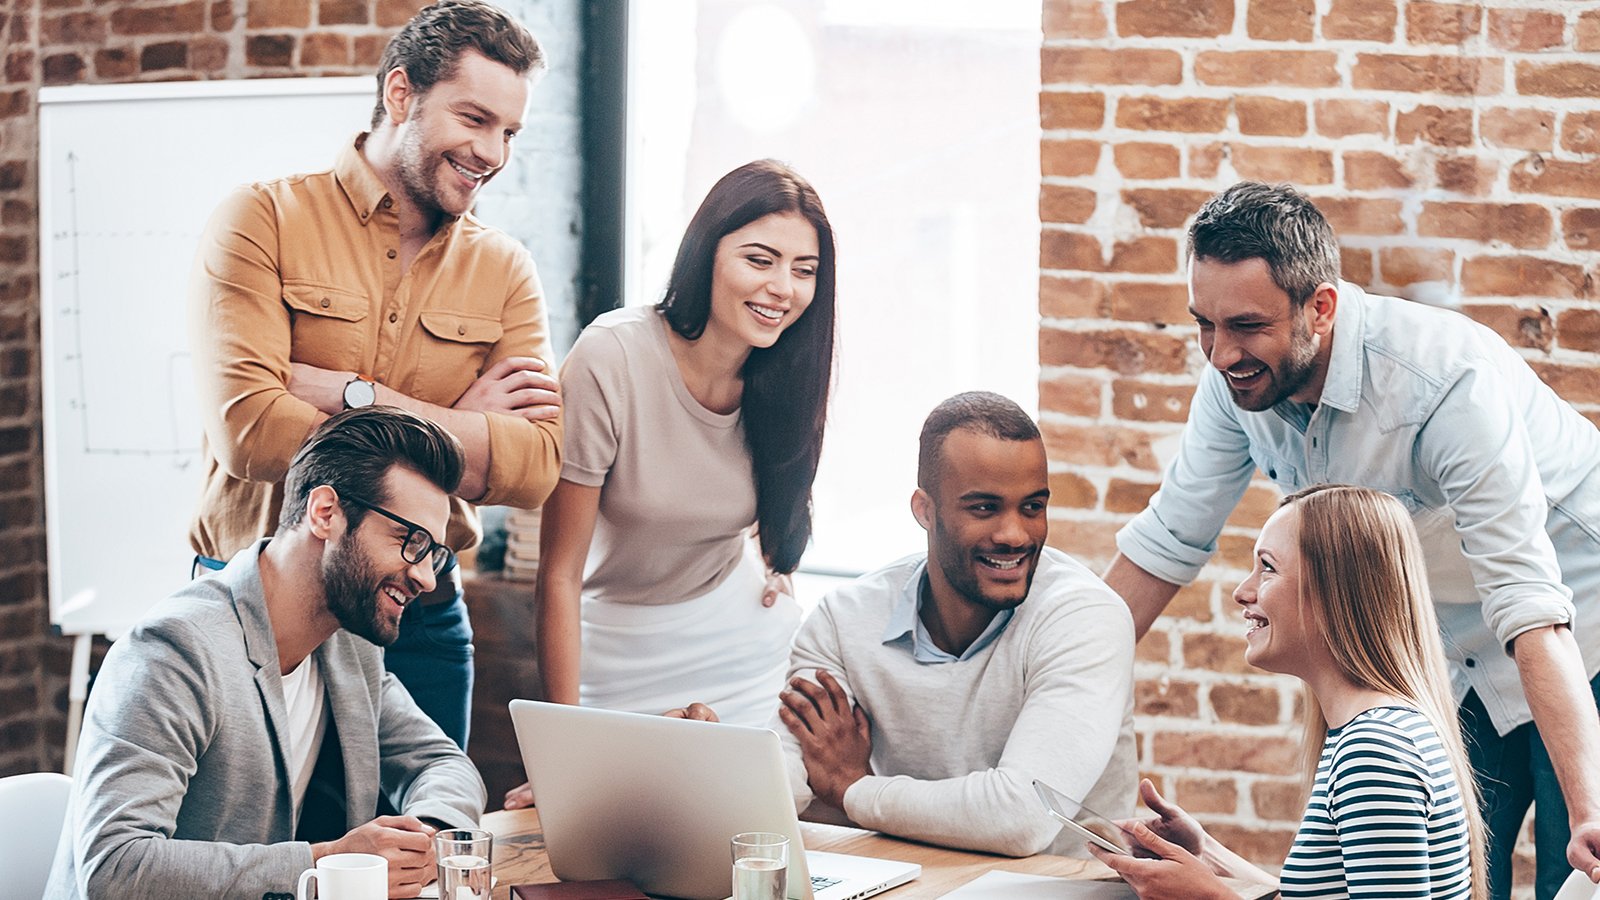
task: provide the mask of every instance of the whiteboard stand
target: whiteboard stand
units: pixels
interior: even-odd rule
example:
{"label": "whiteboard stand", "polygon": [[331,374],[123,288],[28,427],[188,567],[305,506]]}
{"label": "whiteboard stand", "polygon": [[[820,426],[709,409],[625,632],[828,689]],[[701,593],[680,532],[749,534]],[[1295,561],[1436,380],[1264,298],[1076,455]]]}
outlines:
{"label": "whiteboard stand", "polygon": [[74,636],[68,695],[68,716],[65,739],[65,754],[62,773],[72,777],[78,740],[81,729],[83,713],[88,691],[90,659],[92,654],[93,634],[85,632]]}

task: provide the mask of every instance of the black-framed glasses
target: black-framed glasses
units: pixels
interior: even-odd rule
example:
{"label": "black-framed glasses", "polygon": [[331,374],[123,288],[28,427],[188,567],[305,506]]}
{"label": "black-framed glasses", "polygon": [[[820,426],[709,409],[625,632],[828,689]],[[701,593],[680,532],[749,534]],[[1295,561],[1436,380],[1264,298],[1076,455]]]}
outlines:
{"label": "black-framed glasses", "polygon": [[401,556],[407,563],[416,564],[429,559],[432,570],[436,575],[443,571],[449,561],[451,551],[445,545],[438,543],[427,529],[408,520],[382,507],[346,496],[345,501],[379,514],[409,529],[401,548]]}

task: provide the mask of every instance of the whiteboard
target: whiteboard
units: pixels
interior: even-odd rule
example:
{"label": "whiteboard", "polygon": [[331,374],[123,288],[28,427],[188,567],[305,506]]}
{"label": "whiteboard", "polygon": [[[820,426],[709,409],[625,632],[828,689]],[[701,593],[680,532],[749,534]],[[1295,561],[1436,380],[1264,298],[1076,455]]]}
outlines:
{"label": "whiteboard", "polygon": [[237,185],[330,168],[342,144],[368,123],[377,88],[370,77],[53,87],[40,90],[41,359],[49,604],[52,623],[66,634],[121,634],[153,605],[187,582],[193,554],[186,539],[200,492],[202,427],[192,382],[187,320],[187,283],[201,231],[220,200]]}

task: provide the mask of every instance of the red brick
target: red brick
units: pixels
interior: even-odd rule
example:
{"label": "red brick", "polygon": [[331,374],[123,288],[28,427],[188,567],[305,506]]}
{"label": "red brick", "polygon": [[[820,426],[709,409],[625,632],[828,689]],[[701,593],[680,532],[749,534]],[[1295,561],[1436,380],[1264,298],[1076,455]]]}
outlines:
{"label": "red brick", "polygon": [[1115,7],[1115,14],[1117,34],[1123,37],[1215,37],[1229,33],[1232,29],[1234,17],[1234,0],[1119,0]]}
{"label": "red brick", "polygon": [[196,33],[204,29],[206,8],[205,0],[194,0],[190,2],[163,6],[143,4],[132,5],[114,10],[109,18],[112,32],[121,35],[183,35]]}
{"label": "red brick", "polygon": [[1215,617],[1212,601],[1215,583],[1207,581],[1197,581],[1179,589],[1163,612],[1163,616],[1169,620],[1180,619],[1204,623],[1212,622]]}
{"label": "red brick", "polygon": [[1256,671],[1245,660],[1246,643],[1243,637],[1242,619],[1237,635],[1227,635],[1196,632],[1184,634],[1182,648],[1185,668],[1227,674],[1250,674]]}
{"label": "red brick", "polygon": [[1394,0],[1334,0],[1322,23],[1322,36],[1329,40],[1356,40],[1390,42],[1394,39],[1397,16],[1397,10]]}
{"label": "red brick", "polygon": [[1345,188],[1358,191],[1411,188],[1415,181],[1406,163],[1384,153],[1375,151],[1351,151],[1343,154]]}
{"label": "red brick", "polygon": [[1315,109],[1315,120],[1317,131],[1326,137],[1342,137],[1357,134],[1374,134],[1387,137],[1389,130],[1389,105],[1381,101],[1337,99],[1316,100]]}
{"label": "red brick", "polygon": [[[33,204],[25,200],[7,199],[0,207],[0,224],[9,225],[35,225],[37,218],[37,211]],[[0,340],[9,340],[13,338],[0,334]]]}
{"label": "red brick", "polygon": [[1178,264],[1176,240],[1167,237],[1145,236],[1116,242],[1112,249],[1112,256],[1107,266],[1108,271],[1143,274],[1164,274],[1176,272]]}
{"label": "red brick", "polygon": [[1052,516],[1050,523],[1050,531],[1046,544],[1069,554],[1093,569],[1098,569],[1108,564],[1117,552],[1114,536],[1115,527],[1109,527],[1104,522],[1093,522],[1062,516]]}
{"label": "red brick", "polygon": [[1543,110],[1531,109],[1491,108],[1482,111],[1480,118],[1480,134],[1490,143],[1509,148],[1537,151],[1547,151],[1552,148],[1555,128],[1555,113]]}
{"label": "red brick", "polygon": [[1358,54],[1352,73],[1352,85],[1358,89],[1463,95],[1486,95],[1500,93],[1503,88],[1502,61],[1498,59],[1467,56],[1375,54]]}
{"label": "red brick", "polygon": [[209,35],[195,38],[190,44],[190,64],[196,71],[215,73],[221,72],[226,66],[230,52],[229,44],[224,38]]}
{"label": "red brick", "polygon": [[1576,162],[1543,159],[1533,155],[1514,164],[1508,177],[1511,190],[1522,193],[1535,193],[1560,196],[1600,199],[1600,161]]}
{"label": "red brick", "polygon": [[1239,572],[1248,572],[1254,564],[1254,539],[1250,536],[1223,534],[1218,539],[1218,550],[1211,563],[1219,569],[1230,569]]}
{"label": "red brick", "polygon": [[378,66],[383,52],[388,42],[388,37],[383,35],[362,35],[356,37],[354,41],[354,65],[362,68],[373,69]]}
{"label": "red brick", "polygon": [[1103,0],[1049,0],[1043,4],[1043,30],[1045,39],[1094,39],[1106,37],[1108,29]]}
{"label": "red brick", "polygon": [[311,0],[249,0],[246,18],[247,29],[297,29],[309,27],[311,18]]}
{"label": "red brick", "polygon": [[1589,251],[1600,250],[1600,208],[1577,208],[1564,211],[1561,218],[1562,230],[1566,245],[1572,250]]}
{"label": "red brick", "polygon": [[300,62],[302,66],[332,66],[341,67],[351,65],[351,44],[348,36],[340,33],[308,33],[302,38],[301,45]]}
{"label": "red brick", "polygon": [[[1193,732],[1155,731],[1151,737],[1153,762],[1158,765],[1185,767],[1217,771],[1241,771],[1259,774],[1288,775],[1298,772],[1301,753],[1299,738]],[[1217,837],[1217,826],[1211,826],[1208,830]],[[1233,849],[1239,845],[1229,843]]]}
{"label": "red brick", "polygon": [[[1093,215],[1096,207],[1096,193],[1092,189],[1046,184],[1041,186],[1039,209],[1041,222],[1083,224]],[[316,35],[307,35],[307,41]]]}
{"label": "red brick", "polygon": [[1179,777],[1177,781],[1175,793],[1170,798],[1192,814],[1234,814],[1238,805],[1238,792],[1236,782],[1230,778]]}
{"label": "red brick", "polygon": [[1563,149],[1576,153],[1589,154],[1600,154],[1600,111],[1576,111],[1567,113],[1564,117],[1561,132],[1561,142]]}
{"label": "red brick", "polygon": [[1464,292],[1469,296],[1525,296],[1561,300],[1580,299],[1585,296],[1586,288],[1585,274],[1580,266],[1525,255],[1521,256],[1481,256],[1469,259],[1463,264],[1461,280]]}
{"label": "red brick", "polygon": [[1559,47],[1565,45],[1565,18],[1561,14],[1547,10],[1519,9],[1492,9],[1489,13],[1489,43],[1497,48],[1510,51],[1531,52]]}
{"label": "red brick", "polygon": [[1067,47],[1050,46],[1043,50],[1042,78],[1043,84],[1074,83],[1094,85],[1123,84],[1168,85],[1181,83],[1182,78],[1182,57],[1177,51],[1152,49],[1115,49],[1077,46]]}
{"label": "red brick", "polygon": [[370,18],[367,0],[319,0],[317,12],[318,23],[322,25],[356,25],[367,24]]}
{"label": "red brick", "polygon": [[1209,143],[1202,145],[1193,145],[1188,148],[1188,157],[1189,173],[1191,177],[1201,179],[1212,179],[1218,176],[1221,163],[1229,154],[1228,145],[1221,143]]}
{"label": "red brick", "polygon": [[1315,0],[1250,0],[1246,20],[1247,35],[1254,40],[1309,42],[1313,40],[1316,8]]}
{"label": "red brick", "polygon": [[246,61],[248,65],[263,68],[285,68],[292,65],[294,51],[295,37],[289,34],[267,34],[265,35],[251,35],[246,38]]}
{"label": "red brick", "polygon": [[1103,424],[1080,426],[1046,421],[1040,425],[1050,460],[1075,465],[1095,466],[1109,468],[1125,465],[1155,473],[1159,471],[1159,464],[1150,443],[1151,435],[1145,431]]}
{"label": "red brick", "polygon": [[1531,359],[1529,365],[1560,397],[1573,404],[1600,404],[1600,369],[1589,365],[1567,365],[1550,363]]}
{"label": "red brick", "polygon": [[1460,238],[1486,243],[1498,241],[1522,248],[1540,247],[1549,243],[1553,219],[1545,207],[1533,204],[1502,204],[1425,201],[1418,222],[1418,232],[1421,236]]}
{"label": "red brick", "polygon": [[[1136,656],[1136,662],[1150,662],[1164,664],[1170,662],[1171,643],[1167,633],[1158,626],[1148,631],[1143,638],[1138,641],[1135,648]],[[1136,738],[1142,741],[1142,734],[1136,734]]]}
{"label": "red brick", "polygon": [[[1111,478],[1105,497],[1105,507],[1107,511],[1133,514],[1143,511],[1159,485],[1152,482],[1135,482],[1118,478]],[[1168,653],[1164,649],[1162,653],[1163,659]]]}
{"label": "red brick", "polygon": [[1452,251],[1432,248],[1402,247],[1383,247],[1379,252],[1379,270],[1385,283],[1398,288],[1425,281],[1441,281],[1454,282],[1455,255]]}
{"label": "red brick", "polygon": [[1137,679],[1134,687],[1135,715],[1143,717],[1149,716],[1196,719],[1199,713],[1198,686],[1195,682],[1175,681],[1165,677],[1154,679]]}
{"label": "red brick", "polygon": [[1396,119],[1395,134],[1397,143],[1404,145],[1419,141],[1442,146],[1469,146],[1473,140],[1472,110],[1468,108],[1443,108],[1432,105],[1420,105],[1411,110],[1399,112]]}
{"label": "red brick", "polygon": [[20,89],[15,91],[0,92],[0,119],[15,118],[30,114],[32,110],[31,99],[32,91],[28,89]]}
{"label": "red brick", "polygon": [[1235,109],[1240,133],[1246,135],[1301,136],[1307,132],[1307,111],[1305,103],[1269,97],[1251,96],[1241,96],[1235,100]]}
{"label": "red brick", "polygon": [[1103,250],[1099,240],[1092,235],[1054,229],[1044,229],[1040,235],[1040,267],[1045,269],[1089,271],[1102,271],[1105,267]]}
{"label": "red brick", "polygon": [[1183,227],[1188,218],[1211,197],[1211,191],[1184,189],[1135,189],[1122,191],[1122,201],[1134,210],[1143,226],[1149,228],[1174,229]]}
{"label": "red brick", "polygon": [[1370,250],[1340,246],[1341,264],[1341,277],[1345,280],[1360,285],[1370,285],[1373,280],[1373,257]]}
{"label": "red brick", "polygon": [[411,19],[423,6],[427,5],[428,0],[376,0],[376,24],[381,27],[388,28],[396,28],[403,25]]}
{"label": "red brick", "polygon": [[1188,313],[1188,294],[1186,285],[1182,283],[1118,282],[1111,286],[1111,317],[1118,320],[1144,322],[1158,324],[1186,324],[1192,322],[1192,318]]}
{"label": "red brick", "polygon": [[1083,417],[1097,417],[1101,414],[1104,383],[1102,379],[1094,376],[1069,373],[1059,373],[1040,378],[1040,409],[1053,412]]}
{"label": "red brick", "polygon": [[[28,163],[23,160],[8,161],[0,164],[0,191],[7,191],[16,190],[27,184],[29,169]],[[19,90],[16,94],[26,99],[26,92]]]}
{"label": "red brick", "polygon": [[1299,822],[1305,809],[1307,797],[1304,785],[1299,781],[1278,781],[1260,780],[1253,784],[1251,790],[1252,807],[1257,817],[1268,821]]}
{"label": "red brick", "polygon": [[1238,145],[1232,148],[1232,161],[1239,176],[1245,179],[1268,182],[1287,182],[1297,185],[1309,185],[1328,184],[1332,182],[1333,166],[1331,154],[1325,150],[1291,147],[1261,147]]}
{"label": "red brick", "polygon": [[1041,126],[1045,130],[1061,129],[1096,130],[1102,126],[1105,116],[1106,101],[1103,93],[1079,93],[1056,91],[1045,91],[1040,94]]}
{"label": "red brick", "polygon": [[1407,6],[1407,41],[1412,44],[1458,45],[1480,32],[1482,26],[1483,14],[1482,6],[1449,2],[1430,2],[1426,0],[1413,0]]}
{"label": "red brick", "polygon": [[1279,723],[1279,692],[1275,686],[1260,684],[1240,684],[1218,683],[1212,685],[1209,694],[1210,705],[1220,721],[1248,725],[1263,725]]}
{"label": "red brick", "polygon": [[139,65],[141,71],[147,72],[171,69],[183,69],[188,67],[188,43],[181,41],[169,41],[145,45],[141,50]]}
{"label": "red brick", "polygon": [[1047,275],[1040,275],[1040,314],[1047,318],[1105,318],[1110,314],[1104,287],[1101,282],[1089,279],[1069,278]]}
{"label": "red brick", "polygon": [[103,81],[113,81],[126,79],[136,74],[138,70],[138,62],[129,48],[110,48],[96,51],[94,57],[94,68],[97,79]]}
{"label": "red brick", "polygon": [[73,12],[58,15],[41,17],[40,35],[42,44],[100,44],[105,41],[107,32],[105,19],[99,14],[92,12]]}
{"label": "red brick", "polygon": [[1498,163],[1493,160],[1467,156],[1440,157],[1435,163],[1435,183],[1442,190],[1475,196],[1486,196],[1491,192],[1500,172]]}
{"label": "red brick", "polygon": [[33,78],[34,67],[36,62],[36,54],[30,51],[16,51],[8,54],[5,59],[4,66],[4,77],[7,82],[14,83],[31,82]]}
{"label": "red brick", "polygon": [[1600,10],[1589,10],[1580,15],[1577,25],[1575,43],[1575,49],[1584,52],[1600,51]]}
{"label": "red brick", "polygon": [[1556,337],[1560,345],[1564,348],[1588,352],[1600,351],[1600,310],[1581,308],[1563,311],[1558,317]]}
{"label": "red brick", "polygon": [[1118,170],[1125,179],[1159,180],[1177,178],[1180,173],[1180,157],[1178,148],[1169,143],[1139,142],[1116,144],[1113,148],[1113,160]]}
{"label": "red brick", "polygon": [[1067,365],[1082,368],[1104,368],[1126,375],[1149,373],[1179,374],[1186,370],[1188,346],[1184,340],[1165,334],[1121,329],[1108,329],[1089,331],[1067,331],[1046,327],[1040,329],[1040,364],[1045,365]]}
{"label": "red brick", "polygon": [[[1282,494],[1276,487],[1266,483],[1257,482],[1249,485],[1238,503],[1225,521],[1226,526],[1258,530],[1279,507]],[[1227,595],[1231,597],[1231,587]]]}
{"label": "red brick", "polygon": [[1336,67],[1337,55],[1331,52],[1310,51],[1265,50],[1261,51],[1203,51],[1196,56],[1194,72],[1196,80],[1209,85],[1256,87],[1272,85],[1312,87],[1332,87],[1340,84],[1340,76]]}
{"label": "red brick", "polygon": [[1547,310],[1540,308],[1492,304],[1468,304],[1463,307],[1463,312],[1498,333],[1514,346],[1536,349],[1548,352],[1554,339],[1555,326]]}
{"label": "red brick", "polygon": [[1049,473],[1050,505],[1060,508],[1094,509],[1098,502],[1098,492],[1092,482],[1076,473],[1063,471]]}
{"label": "red brick", "polygon": [[87,67],[82,57],[76,53],[63,53],[47,56],[43,59],[41,71],[43,85],[60,85],[76,83],[83,80]]}
{"label": "red brick", "polygon": [[[1130,379],[1118,379],[1112,382],[1112,409],[1114,417],[1126,421],[1169,422],[1180,423],[1186,421],[1194,390],[1191,385],[1177,385]],[[1138,512],[1145,506],[1142,500],[1137,508],[1117,511]],[[1140,485],[1141,490],[1146,487],[1153,492],[1155,485]],[[1148,500],[1148,491],[1143,499]],[[1110,500],[1108,492],[1108,510]]]}
{"label": "red brick", "polygon": [[213,0],[210,6],[210,17],[211,27],[214,32],[231,32],[238,18],[234,8],[233,0]]}
{"label": "red brick", "polygon": [[1400,217],[1401,205],[1400,200],[1359,198],[1340,196],[1314,198],[1314,203],[1333,227],[1337,234],[1386,235],[1399,234],[1405,229]]}
{"label": "red brick", "polygon": [[1516,90],[1521,94],[1557,97],[1600,97],[1600,65],[1574,62],[1546,63],[1519,60],[1515,67]]}
{"label": "red brick", "polygon": [[1079,177],[1093,174],[1099,160],[1102,142],[1092,140],[1048,140],[1041,141],[1041,167],[1043,175],[1058,177]]}

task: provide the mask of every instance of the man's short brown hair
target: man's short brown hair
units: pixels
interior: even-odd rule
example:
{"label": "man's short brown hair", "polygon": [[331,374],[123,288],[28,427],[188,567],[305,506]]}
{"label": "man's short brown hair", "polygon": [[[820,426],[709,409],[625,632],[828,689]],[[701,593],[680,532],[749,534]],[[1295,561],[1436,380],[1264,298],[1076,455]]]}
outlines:
{"label": "man's short brown hair", "polygon": [[381,59],[377,75],[378,95],[371,124],[376,129],[386,114],[383,93],[384,80],[393,69],[402,68],[417,94],[425,93],[436,84],[454,76],[463,52],[471,50],[508,67],[520,75],[544,70],[547,66],[541,45],[523,25],[505,12],[481,0],[441,0],[418,12],[389,42]]}

